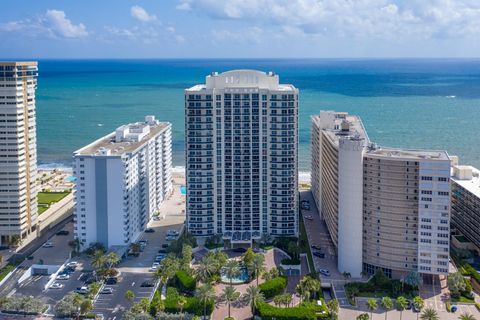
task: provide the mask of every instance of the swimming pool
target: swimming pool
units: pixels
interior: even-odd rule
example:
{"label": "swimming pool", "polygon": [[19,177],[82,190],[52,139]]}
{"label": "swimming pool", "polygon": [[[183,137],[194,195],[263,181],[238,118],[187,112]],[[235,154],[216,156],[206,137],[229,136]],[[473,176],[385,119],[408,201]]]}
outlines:
{"label": "swimming pool", "polygon": [[238,276],[231,279],[226,276],[225,273],[225,271],[222,267],[221,274],[221,280],[223,283],[240,284],[247,282],[249,279],[248,269],[246,267],[242,266],[241,268],[240,266],[240,272]]}
{"label": "swimming pool", "polygon": [[74,182],[76,181],[76,177],[71,175],[72,176],[68,176],[64,178],[65,181],[70,182]]}
{"label": "swimming pool", "polygon": [[186,195],[187,193],[187,191],[186,186],[181,186],[180,189],[180,191],[182,195]]}

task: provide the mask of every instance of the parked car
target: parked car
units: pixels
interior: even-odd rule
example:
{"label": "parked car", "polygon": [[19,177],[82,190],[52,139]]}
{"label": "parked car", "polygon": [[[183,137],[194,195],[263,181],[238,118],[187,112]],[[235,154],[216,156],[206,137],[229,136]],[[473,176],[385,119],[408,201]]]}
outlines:
{"label": "parked car", "polygon": [[70,277],[70,275],[65,273],[60,273],[62,274],[58,274],[56,278],[58,280],[68,280]]}
{"label": "parked car", "polygon": [[113,288],[108,287],[104,287],[100,292],[102,294],[112,294],[113,292]]}
{"label": "parked car", "polygon": [[329,270],[325,269],[320,269],[319,272],[321,274],[328,277],[331,275]]}
{"label": "parked car", "polygon": [[409,300],[408,299],[406,309],[408,310],[412,309],[412,302]]}
{"label": "parked car", "polygon": [[76,293],[83,294],[87,294],[88,292],[89,291],[87,286],[81,286],[83,287],[78,287],[75,291]]}
{"label": "parked car", "polygon": [[155,221],[159,221],[160,219],[161,218],[157,215],[153,217],[154,222]]}
{"label": "parked car", "polygon": [[155,272],[158,268],[160,264],[158,262],[154,262],[150,268],[149,270],[152,272]]}
{"label": "parked car", "polygon": [[321,247],[317,245],[311,245],[311,248],[317,250],[321,250]]}
{"label": "parked car", "polygon": [[51,248],[53,247],[53,243],[49,241],[45,243],[42,245],[42,247],[47,248]]}
{"label": "parked car", "polygon": [[169,246],[169,244],[162,244],[162,248],[168,248]]}
{"label": "parked car", "polygon": [[325,258],[325,254],[321,252],[317,251],[316,251],[312,253],[313,255],[319,258],[323,258],[321,259]]}
{"label": "parked car", "polygon": [[159,252],[157,253],[162,254],[166,254],[166,250],[165,249],[161,249],[157,251]]}
{"label": "parked car", "polygon": [[147,230],[146,228],[144,232],[147,233],[153,233],[156,231],[152,228],[148,228]]}
{"label": "parked car", "polygon": [[54,282],[55,283],[51,284],[49,288],[52,289],[60,289],[64,287],[64,285],[60,283]]}
{"label": "parked car", "polygon": [[313,217],[310,215],[305,215],[304,218],[308,220],[313,220]]}
{"label": "parked car", "polygon": [[59,231],[55,234],[58,235],[69,235],[69,231],[65,230],[60,230],[62,231]]}
{"label": "parked car", "polygon": [[233,252],[240,253],[244,253],[248,250],[246,248],[238,247],[240,248],[236,248],[232,250]]}
{"label": "parked car", "polygon": [[72,268],[76,268],[78,264],[78,262],[74,261],[70,261],[72,262],[68,262],[66,265],[67,267]]}
{"label": "parked car", "polygon": [[70,266],[68,266],[64,268],[63,272],[66,273],[70,274],[75,272],[76,267]]}
{"label": "parked car", "polygon": [[117,284],[118,280],[118,278],[116,277],[110,277],[106,279],[105,284],[110,285],[112,285]]}
{"label": "parked car", "polygon": [[175,230],[171,229],[169,230],[168,230],[166,234],[171,236],[178,236],[179,234],[179,232]]}
{"label": "parked car", "polygon": [[146,281],[145,281],[141,283],[141,287],[154,287],[154,285],[155,285],[153,281],[148,280]]}
{"label": "parked car", "polygon": [[176,240],[176,237],[174,236],[166,236],[165,240],[167,241],[171,241]]}
{"label": "parked car", "polygon": [[147,245],[148,243],[148,241],[144,239],[137,242],[141,245]]}

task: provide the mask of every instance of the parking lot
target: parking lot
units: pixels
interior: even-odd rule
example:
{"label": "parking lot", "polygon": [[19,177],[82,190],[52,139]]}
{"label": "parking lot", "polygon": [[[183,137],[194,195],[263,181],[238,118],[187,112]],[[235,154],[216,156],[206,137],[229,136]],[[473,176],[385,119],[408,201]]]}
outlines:
{"label": "parking lot", "polygon": [[[122,313],[129,309],[132,304],[138,302],[143,298],[149,298],[153,293],[154,287],[144,287],[141,283],[154,281],[153,274],[150,269],[158,252],[166,242],[165,237],[168,230],[172,229],[180,231],[183,226],[184,217],[171,215],[160,221],[152,221],[148,226],[156,231],[152,233],[144,233],[141,240],[147,240],[147,244],[138,257],[128,257],[117,267],[120,273],[117,284],[111,285],[105,285],[105,287],[114,289],[111,294],[100,294],[94,304],[94,308],[93,312],[96,314],[102,314],[108,320],[121,319]],[[134,301],[130,302],[125,299],[125,294],[129,289],[134,293],[135,297]]]}

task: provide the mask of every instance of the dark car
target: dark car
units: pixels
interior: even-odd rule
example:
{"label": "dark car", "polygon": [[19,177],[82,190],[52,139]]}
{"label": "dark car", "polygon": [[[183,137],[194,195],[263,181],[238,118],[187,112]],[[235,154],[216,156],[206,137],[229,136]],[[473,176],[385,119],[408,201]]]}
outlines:
{"label": "dark car", "polygon": [[320,258],[325,258],[325,254],[321,252],[316,251],[312,253],[314,254],[313,255]]}
{"label": "dark car", "polygon": [[153,233],[156,231],[154,229],[150,228],[147,229],[143,232],[148,233]]}
{"label": "dark car", "polygon": [[60,230],[62,231],[59,231],[55,234],[58,235],[69,235],[69,231],[65,230]]}
{"label": "dark car", "polygon": [[240,253],[244,253],[248,250],[245,248],[239,247],[241,248],[236,248],[232,250],[233,252]]}
{"label": "dark car", "polygon": [[64,272],[70,274],[70,273],[74,273],[76,269],[74,266],[71,266],[64,268]]}
{"label": "dark car", "polygon": [[105,283],[108,285],[112,285],[117,284],[118,280],[118,278],[116,277],[110,277],[106,279]]}
{"label": "dark car", "polygon": [[411,301],[407,301],[407,304],[406,309],[408,310],[412,309],[412,302]]}
{"label": "dark car", "polygon": [[157,253],[162,254],[166,254],[166,250],[165,249],[161,249],[157,251],[159,252]]}
{"label": "dark car", "polygon": [[93,283],[97,281],[96,280],[95,277],[92,276],[87,278],[86,279],[84,282],[85,285],[88,285]]}
{"label": "dark car", "polygon": [[162,244],[162,248],[168,248],[169,246],[169,244]]}
{"label": "dark car", "polygon": [[321,250],[321,247],[317,245],[311,245],[311,248],[317,250]]}
{"label": "dark car", "polygon": [[141,283],[141,287],[154,287],[154,282],[152,281],[145,281]]}

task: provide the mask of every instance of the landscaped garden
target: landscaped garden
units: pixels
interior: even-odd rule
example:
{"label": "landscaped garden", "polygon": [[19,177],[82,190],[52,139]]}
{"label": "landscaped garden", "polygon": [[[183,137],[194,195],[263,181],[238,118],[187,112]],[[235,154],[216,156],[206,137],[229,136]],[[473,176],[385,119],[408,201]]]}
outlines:
{"label": "landscaped garden", "polygon": [[[266,264],[266,253],[254,251],[250,248],[240,255],[220,250],[209,251],[193,264],[192,243],[188,234],[181,237],[175,244],[175,249],[170,249],[168,255],[161,263],[155,274],[155,278],[159,281],[159,286],[151,301],[142,301],[133,305],[123,318],[128,320],[147,319],[199,319],[206,316],[212,316],[216,319],[235,319],[236,313],[241,311],[244,317],[246,311],[251,316],[256,315],[263,319],[306,319],[325,319],[338,312],[338,304],[333,303],[327,306],[322,298],[320,281],[315,275],[303,277],[294,288],[294,292],[287,292],[288,279],[280,268]],[[274,243],[292,255],[290,260],[299,259],[298,239],[279,239]],[[213,248],[218,248],[219,241],[213,240],[209,244]],[[161,299],[162,290],[166,299]]]}
{"label": "landscaped garden", "polygon": [[57,202],[61,200],[69,194],[70,194],[71,190],[67,190],[63,192],[51,192],[47,191],[39,192],[37,196],[38,202],[38,214],[42,214],[44,212],[48,209],[49,209],[52,204]]}

